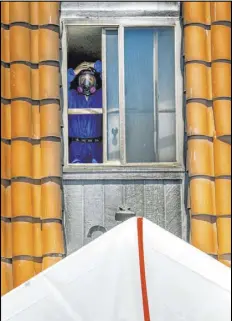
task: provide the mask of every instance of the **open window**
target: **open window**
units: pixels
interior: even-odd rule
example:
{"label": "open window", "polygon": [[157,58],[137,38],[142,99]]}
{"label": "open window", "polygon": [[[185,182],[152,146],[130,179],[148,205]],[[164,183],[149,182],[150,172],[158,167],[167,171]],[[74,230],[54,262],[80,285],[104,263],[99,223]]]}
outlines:
{"label": "open window", "polygon": [[[177,116],[176,112],[175,37],[175,30],[174,26],[158,27],[118,26],[114,27],[102,26],[75,26],[67,26],[67,45],[68,49],[67,62],[67,69],[74,68],[84,61],[93,62],[101,61],[102,65],[101,76],[101,87],[89,99],[95,102],[94,104],[87,102],[83,95],[78,95],[75,86],[67,87],[68,91],[73,91],[73,99],[81,99],[83,105],[79,104],[75,109],[68,93],[67,97],[68,131],[69,140],[68,151],[68,163],[79,165],[83,163],[94,166],[99,164],[123,166],[136,165],[145,165],[159,163],[177,163]],[[72,148],[73,137],[77,147]]]}
{"label": "open window", "polygon": [[69,139],[68,143],[69,153],[69,163],[75,164],[92,163],[103,163],[103,133],[102,84],[102,69],[91,77],[91,73],[83,76],[84,81],[87,81],[86,76],[88,76],[90,81],[94,79],[95,90],[95,94],[80,92],[82,89],[80,80],[81,71],[78,73],[75,68],[84,62],[91,62],[94,68],[94,62],[99,62],[101,65],[102,57],[102,47],[101,43],[102,37],[102,28],[92,26],[80,27],[74,27],[70,26],[68,34],[68,133]]}

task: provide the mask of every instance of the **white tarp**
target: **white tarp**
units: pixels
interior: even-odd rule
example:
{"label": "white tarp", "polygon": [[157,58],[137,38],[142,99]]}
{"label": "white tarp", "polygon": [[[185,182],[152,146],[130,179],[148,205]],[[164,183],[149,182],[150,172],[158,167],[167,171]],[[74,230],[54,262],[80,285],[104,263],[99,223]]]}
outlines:
{"label": "white tarp", "polygon": [[137,218],[133,218],[116,227],[55,265],[41,273],[29,281],[2,297],[2,321],[10,320],[15,321],[75,321],[176,321],[231,321],[230,305],[231,295],[231,278],[230,269],[178,238],[147,220],[143,218],[143,238],[145,269],[148,300],[150,319],[145,319],[141,287],[138,245]]}

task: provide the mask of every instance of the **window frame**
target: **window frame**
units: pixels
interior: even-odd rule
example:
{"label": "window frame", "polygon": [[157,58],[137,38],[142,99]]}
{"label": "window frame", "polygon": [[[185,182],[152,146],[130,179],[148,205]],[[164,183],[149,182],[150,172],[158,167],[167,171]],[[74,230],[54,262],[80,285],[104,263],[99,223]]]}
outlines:
{"label": "window frame", "polygon": [[[62,61],[61,65],[63,96],[63,135],[64,151],[63,172],[78,172],[109,171],[113,170],[120,171],[128,168],[131,170],[136,169],[142,171],[148,169],[159,170],[184,171],[183,149],[184,139],[184,123],[182,110],[183,106],[183,84],[181,68],[181,29],[179,17],[144,17],[122,18],[91,18],[61,19],[62,29],[61,45],[62,47]],[[124,65],[124,27],[140,28],[141,27],[174,27],[174,33],[175,72],[175,104],[176,126],[176,162],[163,162],[141,163],[125,163],[126,153],[125,118]],[[108,161],[104,158],[107,154],[106,126],[107,122],[106,107],[106,91],[103,90],[103,156],[103,163],[99,164],[70,164],[68,161],[69,156],[68,145],[68,98],[67,77],[68,63],[67,59],[68,29],[69,26],[100,26],[105,29],[118,29],[119,75],[119,107],[120,127],[119,131],[120,135],[120,161]],[[102,50],[103,74],[102,72],[103,87],[106,88],[106,82],[105,67],[106,61],[105,56],[105,50]],[[105,34],[103,29],[102,43],[102,47],[105,46]]]}

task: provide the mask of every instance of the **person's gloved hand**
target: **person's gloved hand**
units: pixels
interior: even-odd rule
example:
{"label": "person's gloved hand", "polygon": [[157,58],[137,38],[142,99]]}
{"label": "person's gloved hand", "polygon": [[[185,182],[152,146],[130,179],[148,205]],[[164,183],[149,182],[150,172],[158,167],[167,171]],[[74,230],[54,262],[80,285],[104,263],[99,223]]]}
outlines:
{"label": "person's gloved hand", "polygon": [[85,69],[87,69],[91,67],[92,68],[94,68],[94,63],[92,62],[83,62],[77,66],[74,70],[74,72],[76,75],[80,72]]}

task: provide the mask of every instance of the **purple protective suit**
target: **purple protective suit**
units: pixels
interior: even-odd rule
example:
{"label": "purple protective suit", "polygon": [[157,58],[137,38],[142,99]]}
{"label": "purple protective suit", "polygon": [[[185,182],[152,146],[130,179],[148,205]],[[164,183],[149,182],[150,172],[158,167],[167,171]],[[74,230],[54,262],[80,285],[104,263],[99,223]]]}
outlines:
{"label": "purple protective suit", "polygon": [[[72,138],[98,138],[102,137],[102,116],[103,115],[99,114],[94,115],[68,115],[69,131],[69,137],[70,141],[69,148],[69,163],[102,163],[102,141],[94,142],[81,142],[71,141]],[[68,108],[102,108],[102,88],[98,89],[93,95],[89,96],[87,101],[85,96],[80,94],[74,89],[70,89],[70,85],[76,76],[73,69],[69,68],[68,71]],[[97,61],[94,66],[95,70],[100,73],[102,72],[102,66],[101,61]]]}

